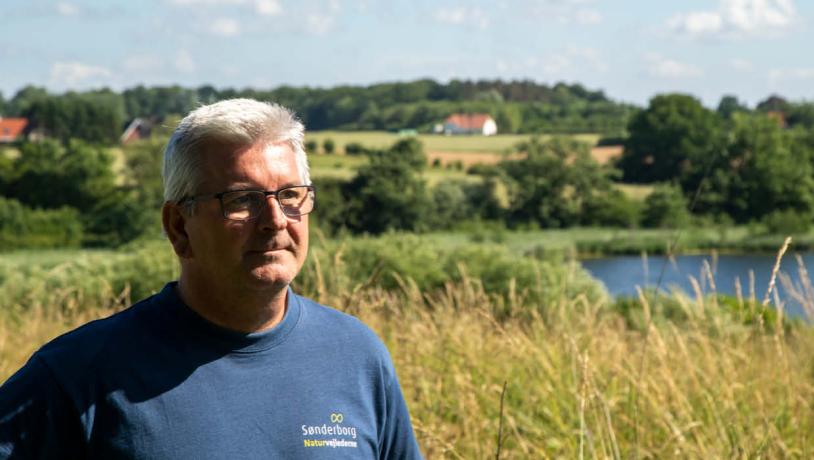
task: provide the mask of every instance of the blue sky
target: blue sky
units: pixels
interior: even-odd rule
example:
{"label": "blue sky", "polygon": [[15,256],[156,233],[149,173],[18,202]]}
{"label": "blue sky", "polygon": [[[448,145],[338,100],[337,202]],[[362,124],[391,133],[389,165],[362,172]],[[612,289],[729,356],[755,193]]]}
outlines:
{"label": "blue sky", "polygon": [[427,77],[442,81],[452,79],[530,79],[541,83],[578,82],[592,89],[603,89],[611,98],[643,105],[655,94],[676,91],[693,94],[714,107],[723,94],[732,94],[752,105],[775,92],[793,100],[814,100],[814,2],[798,0],[549,0],[435,1],[314,0],[4,0],[0,22],[0,90],[7,99],[26,84],[42,85],[55,92],[107,87],[119,90],[139,84],[271,88],[281,85],[326,86],[408,80]]}

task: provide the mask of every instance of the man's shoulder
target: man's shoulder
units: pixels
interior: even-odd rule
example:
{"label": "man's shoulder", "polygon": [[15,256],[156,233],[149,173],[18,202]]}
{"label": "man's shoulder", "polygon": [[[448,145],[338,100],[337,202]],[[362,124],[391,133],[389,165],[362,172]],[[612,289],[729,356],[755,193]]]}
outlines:
{"label": "man's shoulder", "polygon": [[138,302],[123,310],[104,318],[91,321],[59,336],[42,346],[34,355],[43,361],[53,371],[59,368],[79,366],[86,369],[92,366],[109,350],[120,352],[127,348],[118,346],[118,344],[127,344],[134,334],[138,334],[141,329],[141,322],[138,315],[154,300],[152,296]]}
{"label": "man's shoulder", "polygon": [[357,347],[381,354],[388,355],[387,350],[381,339],[370,327],[354,316],[331,307],[323,305],[313,300],[295,294],[297,300],[301,302],[305,320],[303,325],[310,336],[318,336],[323,339]]}

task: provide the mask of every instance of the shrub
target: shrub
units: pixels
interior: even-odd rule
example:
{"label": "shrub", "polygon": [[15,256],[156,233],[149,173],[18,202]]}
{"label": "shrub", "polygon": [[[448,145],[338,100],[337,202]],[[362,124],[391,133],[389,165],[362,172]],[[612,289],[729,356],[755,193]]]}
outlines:
{"label": "shrub", "polygon": [[84,218],[88,234],[85,244],[91,246],[116,247],[133,240],[144,234],[152,226],[156,231],[160,227],[159,212],[151,206],[139,200],[135,194],[124,191],[118,191],[101,200]]}
{"label": "shrub", "polygon": [[305,149],[308,154],[318,154],[318,144],[316,141],[312,140],[307,140],[305,143]]}
{"label": "shrub", "polygon": [[326,138],[323,142],[323,150],[325,154],[333,154],[335,150],[335,145],[334,141],[330,138]]}
{"label": "shrub", "polygon": [[762,222],[765,226],[768,233],[788,235],[795,234],[802,234],[807,232],[811,226],[812,217],[809,213],[799,212],[789,209],[775,211],[763,217]]}
{"label": "shrub", "polygon": [[82,239],[83,231],[78,212],[74,209],[66,207],[48,210],[34,209],[27,208],[17,201],[0,197],[0,250],[9,250],[31,248],[75,247],[79,245]]}
{"label": "shrub", "polygon": [[[524,305],[540,310],[563,296],[584,295],[592,301],[606,298],[604,288],[576,263],[548,262],[529,257],[519,256],[500,244],[463,244],[456,247],[444,247],[428,238],[410,234],[391,233],[377,238],[364,237],[329,242],[321,247],[314,247],[303,271],[297,279],[298,291],[313,292],[323,289],[335,292],[345,289],[376,286],[389,290],[397,290],[411,283],[418,291],[428,295],[445,287],[446,283],[470,283],[496,299],[507,309],[512,299],[521,299]],[[500,315],[516,314],[505,309]]]}
{"label": "shrub", "polygon": [[583,222],[588,225],[593,225],[613,227],[632,228],[638,226],[641,219],[642,209],[641,203],[628,198],[623,192],[613,189],[606,193],[597,195],[585,205],[584,211]]}
{"label": "shrub", "polygon": [[656,187],[653,191],[645,200],[642,223],[645,227],[672,228],[677,228],[685,226],[690,222],[690,215],[687,209],[688,204],[679,187],[672,185],[663,184]]}
{"label": "shrub", "polygon": [[345,145],[345,154],[350,155],[359,155],[363,154],[367,151],[362,144],[357,142],[352,142]]}

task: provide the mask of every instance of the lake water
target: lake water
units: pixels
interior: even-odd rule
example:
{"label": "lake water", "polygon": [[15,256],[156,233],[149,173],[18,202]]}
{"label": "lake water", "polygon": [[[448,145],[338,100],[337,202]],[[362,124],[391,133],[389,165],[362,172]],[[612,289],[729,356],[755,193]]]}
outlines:
{"label": "lake water", "polygon": [[[693,296],[695,292],[690,278],[695,278],[704,293],[712,292],[708,271],[712,271],[716,292],[736,296],[737,279],[739,280],[743,297],[748,298],[752,288],[758,301],[762,301],[766,293],[777,254],[755,255],[689,255],[677,256],[672,259],[662,256],[618,256],[583,260],[582,264],[592,275],[604,283],[610,293],[615,296],[621,295],[636,296],[636,286],[646,286],[655,287],[661,277],[660,290],[667,291],[677,288]],[[780,300],[786,304],[785,308],[789,315],[804,316],[803,307],[789,295],[789,291],[779,278],[776,284]],[[802,280],[795,255],[789,251],[783,258],[780,271],[788,276],[792,282],[799,286]],[[814,253],[801,253],[802,260],[808,269],[814,270]]]}

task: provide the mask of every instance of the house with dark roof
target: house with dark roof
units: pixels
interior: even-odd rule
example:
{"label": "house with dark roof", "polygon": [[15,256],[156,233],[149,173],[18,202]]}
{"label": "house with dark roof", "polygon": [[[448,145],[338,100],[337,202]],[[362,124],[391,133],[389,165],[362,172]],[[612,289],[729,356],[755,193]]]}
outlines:
{"label": "house with dark roof", "polygon": [[488,136],[497,134],[497,126],[495,121],[490,115],[477,113],[471,114],[456,113],[451,115],[445,120],[442,128],[442,132],[447,135],[458,134],[478,134]]}
{"label": "house with dark roof", "polygon": [[0,143],[11,143],[16,141],[24,136],[26,128],[28,125],[28,120],[25,118],[4,118],[0,117]]}
{"label": "house with dark roof", "polygon": [[135,141],[149,138],[151,135],[154,123],[150,120],[141,118],[135,118],[126,126],[124,131],[120,137],[120,143],[124,145]]}

